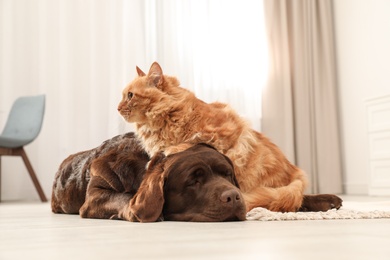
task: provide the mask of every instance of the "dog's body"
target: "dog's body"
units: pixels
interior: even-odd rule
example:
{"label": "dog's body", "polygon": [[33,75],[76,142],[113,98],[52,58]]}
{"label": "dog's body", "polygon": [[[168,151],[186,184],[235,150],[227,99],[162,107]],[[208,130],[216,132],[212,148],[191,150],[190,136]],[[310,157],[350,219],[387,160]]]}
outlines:
{"label": "dog's body", "polygon": [[322,210],[341,207],[341,199],[334,195],[308,196],[304,197],[304,192],[307,185],[306,174],[300,169],[289,162],[279,148],[263,135],[253,129],[232,109],[228,105],[216,102],[208,104],[199,99],[191,92],[181,87],[179,81],[174,77],[163,75],[161,67],[157,63],[153,63],[147,75],[137,67],[138,77],[131,82],[123,91],[123,97],[118,107],[119,111],[126,121],[136,123],[137,133],[142,140],[145,148],[150,156],[162,150],[166,153],[181,151],[197,143],[206,143],[214,147],[220,152],[230,158],[233,163],[237,179],[245,200],[248,211],[255,207],[264,207],[273,211]]}
{"label": "dog's body", "polygon": [[[145,165],[149,161],[149,157],[145,152],[139,142],[132,132],[126,134],[117,136],[106,141],[96,148],[71,155],[62,162],[55,176],[52,192],[52,198],[51,203],[53,212],[57,213],[78,214],[81,207],[88,208],[90,203],[94,203],[94,200],[101,202],[101,206],[106,203],[102,202],[110,199],[105,197],[105,192],[103,188],[101,192],[96,198],[91,198],[87,193],[87,188],[90,182],[95,183],[95,179],[100,179],[99,173],[107,174],[106,178],[108,186],[103,184],[105,189],[115,191],[119,194],[128,194],[130,199],[135,193],[139,187],[145,173]],[[96,214],[108,214],[96,206]],[[104,158],[103,164],[96,160]],[[95,163],[95,171],[92,170],[92,163]],[[97,218],[105,218],[108,216],[94,216]],[[85,215],[83,210],[81,217]],[[89,191],[93,191],[92,186]],[[104,169],[108,167],[111,169]]]}
{"label": "dog's body", "polygon": [[52,194],[52,212],[59,213],[79,214],[83,217],[91,218],[120,219],[145,222],[155,221],[159,219],[186,221],[212,221],[245,220],[245,204],[240,191],[236,186],[233,167],[229,159],[210,147],[202,144],[194,146],[185,151],[168,156],[158,153],[149,162],[149,157],[138,140],[132,132],[108,140],[96,148],[69,156],[60,166],[54,180]]}

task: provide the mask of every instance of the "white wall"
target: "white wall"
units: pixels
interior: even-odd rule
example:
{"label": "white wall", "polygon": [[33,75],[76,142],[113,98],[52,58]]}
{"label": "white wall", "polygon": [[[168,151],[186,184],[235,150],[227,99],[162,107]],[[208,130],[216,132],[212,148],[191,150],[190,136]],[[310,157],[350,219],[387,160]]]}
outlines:
{"label": "white wall", "polygon": [[369,158],[368,145],[366,99],[390,94],[390,0],[342,0],[334,1],[336,42],[338,61],[338,72],[341,118],[343,154],[345,181],[345,191],[349,194],[367,194],[369,178]]}

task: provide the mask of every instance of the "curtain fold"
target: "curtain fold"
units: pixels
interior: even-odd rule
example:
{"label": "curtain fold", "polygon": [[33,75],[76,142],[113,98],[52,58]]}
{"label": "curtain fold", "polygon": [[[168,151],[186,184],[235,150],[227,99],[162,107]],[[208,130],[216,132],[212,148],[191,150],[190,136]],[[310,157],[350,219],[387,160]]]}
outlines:
{"label": "curtain fold", "polygon": [[289,159],[307,172],[311,184],[308,192],[315,193],[342,193],[342,180],[340,152],[338,111],[336,81],[336,62],[335,57],[332,0],[302,0],[298,1],[280,0],[265,0],[264,5],[270,52],[270,75],[268,84],[263,93],[262,124],[263,132],[273,140],[286,154]]}

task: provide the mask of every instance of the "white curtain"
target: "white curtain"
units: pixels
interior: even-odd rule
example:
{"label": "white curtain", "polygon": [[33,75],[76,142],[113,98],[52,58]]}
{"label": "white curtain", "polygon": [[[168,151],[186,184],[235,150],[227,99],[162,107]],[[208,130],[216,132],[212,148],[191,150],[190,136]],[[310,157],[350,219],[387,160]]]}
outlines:
{"label": "white curtain", "polygon": [[[61,161],[70,154],[97,146],[104,140],[117,134],[131,129],[121,118],[116,109],[123,87],[136,75],[134,66],[145,64],[145,48],[143,23],[144,19],[144,6],[142,0],[116,0],[112,1],[98,0],[81,1],[77,0],[0,0],[0,131],[2,130],[12,103],[19,96],[27,95],[46,94],[46,111],[42,130],[36,141],[27,146],[26,150],[47,196],[50,197],[52,181],[55,173]],[[16,157],[2,157],[2,200],[23,199],[39,199],[21,159]]]}
{"label": "white curtain", "polygon": [[[166,0],[0,0],[0,129],[2,129],[13,101],[19,96],[26,95],[46,94],[46,110],[43,128],[37,140],[25,148],[47,196],[50,197],[51,187],[54,175],[61,161],[70,154],[95,147],[105,140],[117,134],[132,130],[131,126],[123,122],[116,109],[124,86],[136,76],[135,65],[147,71],[153,61],[158,61],[166,74],[178,76],[183,86],[192,90],[202,99],[208,102],[217,101],[230,103],[242,115],[250,120],[255,128],[260,129],[261,103],[261,89],[265,81],[267,59],[262,0],[196,0],[192,1]],[[39,199],[20,158],[2,157],[2,196],[3,200],[22,199]]]}
{"label": "white curtain", "polygon": [[170,0],[146,0],[147,20],[146,33],[149,37],[147,44],[147,60],[157,60],[162,66],[164,72],[169,75],[174,75],[178,77],[183,87],[190,89],[200,98],[207,102],[218,101],[228,103],[251,122],[252,126],[260,131],[261,125],[261,92],[266,80],[268,61],[263,9],[263,1],[253,0],[222,0],[200,0],[192,1]]}
{"label": "white curtain", "polygon": [[342,193],[342,181],[337,89],[336,60],[334,33],[332,0],[302,0],[298,1],[282,0],[265,0],[266,18],[270,48],[271,60],[269,84],[263,93],[263,131],[275,141],[284,151],[290,159],[307,172],[311,184],[307,192],[314,193]]}

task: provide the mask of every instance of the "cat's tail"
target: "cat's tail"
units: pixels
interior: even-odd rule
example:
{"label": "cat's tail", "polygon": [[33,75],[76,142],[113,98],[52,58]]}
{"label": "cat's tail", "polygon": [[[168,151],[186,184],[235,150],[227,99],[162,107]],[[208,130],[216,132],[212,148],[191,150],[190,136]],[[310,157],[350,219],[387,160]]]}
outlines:
{"label": "cat's tail", "polygon": [[301,169],[296,169],[299,171],[296,175],[297,177],[290,183],[288,185],[276,188],[267,187],[263,186],[259,186],[249,192],[243,192],[243,196],[246,204],[247,212],[256,207],[262,207],[272,211],[281,212],[296,212],[301,207],[303,199],[303,195],[306,187],[307,182],[305,173]]}

